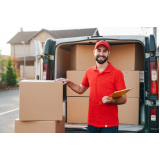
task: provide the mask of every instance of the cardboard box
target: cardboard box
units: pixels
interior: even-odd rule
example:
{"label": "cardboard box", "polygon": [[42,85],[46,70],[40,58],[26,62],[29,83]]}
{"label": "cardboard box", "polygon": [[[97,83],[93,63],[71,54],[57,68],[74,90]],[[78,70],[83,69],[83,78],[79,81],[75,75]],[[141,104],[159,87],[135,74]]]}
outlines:
{"label": "cardboard box", "polygon": [[130,97],[135,98],[140,97],[140,71],[122,71],[123,75],[124,73],[124,78],[127,90],[129,88],[135,88],[130,91],[126,93],[128,98],[132,98]]}
{"label": "cardboard box", "polygon": [[[67,123],[87,123],[88,114],[89,98],[90,97],[67,97]],[[122,105],[118,105],[118,109],[119,123],[124,124],[129,124],[138,125],[139,119],[139,98],[127,98],[127,103]]]}
{"label": "cardboard box", "polygon": [[88,115],[89,99],[89,97],[67,97],[67,123],[87,123]]}
{"label": "cardboard box", "polygon": [[62,120],[63,106],[63,86],[62,82],[58,82],[37,80],[24,80],[20,82],[20,94],[19,113],[19,119],[22,121],[43,120],[46,121]]}
{"label": "cardboard box", "polygon": [[144,69],[144,53],[142,45],[138,44],[125,44],[123,45],[114,45],[110,47],[110,57],[109,55],[108,61],[112,63],[112,65],[119,69],[123,71],[128,70],[133,70],[131,71],[138,70],[143,71]]}
{"label": "cardboard box", "polygon": [[138,125],[139,123],[139,98],[127,98],[127,103],[122,105],[118,105],[118,109],[119,123],[122,124],[129,124]]}
{"label": "cardboard box", "polygon": [[[119,69],[124,71],[127,70],[133,70],[131,71],[138,70],[143,71],[144,69],[144,53],[143,46],[140,44],[125,44],[121,45],[111,45],[110,48],[110,55],[108,59],[113,65],[114,66]],[[96,61],[93,53],[94,47],[94,45],[76,45],[72,47],[71,48],[71,70],[86,70],[96,64]]]}
{"label": "cardboard box", "polygon": [[71,48],[71,70],[80,70],[78,71],[83,70],[81,71],[86,70],[91,67],[95,65],[96,63],[96,62],[93,51],[94,49],[94,45],[76,45],[72,47]]}
{"label": "cardboard box", "polygon": [[15,120],[15,133],[65,133],[65,118],[63,115],[62,121],[28,121],[24,122],[26,121],[21,121],[18,119]]}
{"label": "cardboard box", "polygon": [[[127,97],[139,97],[139,93],[140,89],[139,90],[140,84],[140,71],[122,71],[122,72],[124,75],[125,85],[126,83],[126,88],[135,88],[127,93]],[[69,79],[70,80],[76,84],[81,84],[83,77],[85,73],[85,71],[67,71],[67,79]],[[67,96],[76,96],[83,97],[81,96],[85,97],[84,96],[88,97],[90,92],[90,88],[87,89],[83,94],[79,94],[75,92],[67,86]]]}
{"label": "cardboard box", "polygon": [[[86,71],[67,71],[67,79],[68,79],[75,83],[76,84],[80,85],[83,79],[85,72]],[[82,97],[87,96],[89,96],[90,90],[90,88],[87,89],[83,94],[79,94],[75,92],[70,88],[67,86],[67,96],[81,96],[79,97],[84,96]]]}

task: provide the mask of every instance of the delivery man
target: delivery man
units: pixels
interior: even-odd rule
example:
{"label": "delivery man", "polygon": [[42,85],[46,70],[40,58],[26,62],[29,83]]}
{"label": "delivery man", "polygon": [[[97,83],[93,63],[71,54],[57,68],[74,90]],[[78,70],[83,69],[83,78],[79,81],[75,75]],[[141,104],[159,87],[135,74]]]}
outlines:
{"label": "delivery man", "polygon": [[[118,98],[112,99],[114,98],[109,97],[107,97],[116,91],[126,89],[123,73],[112,65],[109,61],[107,61],[108,58],[110,54],[110,45],[105,41],[100,41],[95,44],[95,47],[93,51],[96,61],[96,65],[86,70],[85,74],[82,81],[80,85],[78,85],[74,83],[67,79],[62,78],[54,80],[55,81],[65,81],[63,85],[67,84],[71,89],[77,93],[82,94],[90,87],[89,105],[88,116],[88,132],[91,133],[118,133],[118,127],[119,123],[118,114],[118,106],[116,105],[120,105],[126,103],[127,99],[126,94],[125,94]],[[98,105],[102,100],[103,104]]]}

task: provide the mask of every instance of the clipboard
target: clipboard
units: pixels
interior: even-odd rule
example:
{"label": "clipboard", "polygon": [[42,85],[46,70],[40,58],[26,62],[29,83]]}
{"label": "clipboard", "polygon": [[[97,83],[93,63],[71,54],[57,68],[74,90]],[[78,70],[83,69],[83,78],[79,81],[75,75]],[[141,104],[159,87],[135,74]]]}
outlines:
{"label": "clipboard", "polygon": [[[130,88],[128,89],[117,91],[116,91],[109,96],[109,97],[116,98],[120,97],[125,94],[129,91],[133,89],[134,88]],[[98,105],[103,104],[102,100]]]}

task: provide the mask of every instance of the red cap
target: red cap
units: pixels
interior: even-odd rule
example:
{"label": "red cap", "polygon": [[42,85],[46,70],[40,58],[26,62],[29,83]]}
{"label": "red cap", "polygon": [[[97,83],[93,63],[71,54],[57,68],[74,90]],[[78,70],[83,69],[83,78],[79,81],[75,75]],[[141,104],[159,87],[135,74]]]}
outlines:
{"label": "red cap", "polygon": [[96,50],[99,45],[103,45],[107,47],[106,48],[110,51],[110,45],[105,41],[102,40],[98,42],[95,44],[95,48]]}

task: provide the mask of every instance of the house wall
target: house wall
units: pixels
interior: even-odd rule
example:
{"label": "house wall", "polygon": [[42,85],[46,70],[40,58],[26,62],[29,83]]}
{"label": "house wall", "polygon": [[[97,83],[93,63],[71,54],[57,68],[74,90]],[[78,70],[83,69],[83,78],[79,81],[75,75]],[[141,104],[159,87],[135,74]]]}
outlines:
{"label": "house wall", "polygon": [[17,57],[24,57],[24,54],[27,58],[27,56],[31,56],[30,48],[30,44],[25,44],[25,54],[24,51],[24,45],[22,44],[14,44],[16,45],[11,45],[11,56],[15,56],[14,55]]}
{"label": "house wall", "polygon": [[48,33],[44,31],[43,31],[34,38],[42,43],[45,43],[46,40],[50,38],[55,39],[56,39],[56,38],[52,36]]}
{"label": "house wall", "polygon": [[[25,66],[25,79],[35,79],[35,66]],[[24,66],[22,65],[20,65],[20,78],[24,78],[24,74],[23,76],[24,72]]]}

